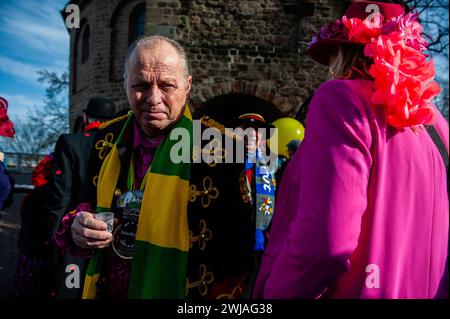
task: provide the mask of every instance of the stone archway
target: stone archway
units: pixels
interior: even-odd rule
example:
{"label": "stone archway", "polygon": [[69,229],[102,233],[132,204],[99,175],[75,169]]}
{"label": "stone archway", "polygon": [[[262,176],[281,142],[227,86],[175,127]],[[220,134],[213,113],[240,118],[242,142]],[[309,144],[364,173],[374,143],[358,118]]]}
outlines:
{"label": "stone archway", "polygon": [[272,103],[250,94],[242,93],[227,93],[218,95],[201,104],[201,106],[195,111],[194,116],[198,118],[205,115],[209,116],[227,127],[232,127],[234,118],[235,119],[240,115],[246,113],[257,113],[262,115],[268,122],[272,122],[281,117],[283,117],[283,113]]}
{"label": "stone archway", "polygon": [[194,87],[191,98],[194,109],[204,109],[204,104],[218,96],[226,95],[241,94],[251,96],[259,99],[266,103],[271,105],[279,111],[280,116],[290,116],[294,115],[303,101],[302,96],[297,96],[291,93],[284,95],[281,94],[277,88],[275,80],[265,80],[253,81],[243,80],[230,81],[223,81],[210,84],[193,84]]}

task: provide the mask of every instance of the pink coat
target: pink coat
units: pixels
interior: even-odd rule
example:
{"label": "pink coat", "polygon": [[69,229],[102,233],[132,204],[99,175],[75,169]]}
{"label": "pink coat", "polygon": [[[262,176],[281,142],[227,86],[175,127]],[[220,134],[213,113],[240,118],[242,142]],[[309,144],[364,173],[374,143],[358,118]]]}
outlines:
{"label": "pink coat", "polygon": [[[423,130],[417,135],[410,129],[399,131],[386,125],[382,108],[371,103],[369,98],[373,91],[373,82],[365,80],[332,80],[323,84],[317,91],[311,103],[306,125],[306,135],[299,149],[286,169],[277,199],[271,233],[256,282],[254,298],[316,298],[320,296],[335,298],[448,298],[448,279],[447,264],[449,229],[449,204],[447,192],[445,164],[427,132]],[[436,109],[436,127],[448,150],[449,125]]]}

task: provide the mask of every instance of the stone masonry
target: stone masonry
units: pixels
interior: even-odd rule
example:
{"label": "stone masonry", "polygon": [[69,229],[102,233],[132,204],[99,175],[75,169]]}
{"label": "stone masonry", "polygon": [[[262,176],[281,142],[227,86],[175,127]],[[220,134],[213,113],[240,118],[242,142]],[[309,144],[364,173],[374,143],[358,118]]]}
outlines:
{"label": "stone masonry", "polygon": [[[71,80],[70,101],[71,124],[92,96],[100,95],[111,98],[116,103],[117,111],[128,107],[122,77],[124,60],[129,40],[130,15],[137,6],[145,10],[145,35],[162,34],[178,40],[186,49],[193,81],[190,103],[194,110],[203,103],[218,95],[230,93],[243,93],[261,98],[271,103],[287,116],[295,116],[302,104],[326,78],[327,70],[310,59],[306,52],[306,43],[310,41],[313,32],[323,24],[342,14],[346,1],[332,0],[243,0],[79,0],[68,2],[79,5],[81,16],[80,29],[70,29],[71,48],[70,67]],[[87,60],[82,62],[82,46],[89,42],[89,52]],[[85,28],[89,28],[88,41],[83,41]],[[308,8],[308,4],[314,4],[313,12]]]}

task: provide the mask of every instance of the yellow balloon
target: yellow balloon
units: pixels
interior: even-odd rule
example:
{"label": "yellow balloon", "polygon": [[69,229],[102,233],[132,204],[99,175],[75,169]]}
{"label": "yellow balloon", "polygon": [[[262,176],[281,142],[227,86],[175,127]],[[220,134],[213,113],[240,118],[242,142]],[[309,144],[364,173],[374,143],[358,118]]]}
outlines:
{"label": "yellow balloon", "polygon": [[304,137],[304,126],[300,122],[293,118],[286,117],[278,119],[272,123],[277,129],[278,134],[274,134],[268,142],[270,148],[270,141],[278,136],[278,154],[289,158],[288,150],[287,145],[290,141],[294,140],[298,140],[302,141]]}

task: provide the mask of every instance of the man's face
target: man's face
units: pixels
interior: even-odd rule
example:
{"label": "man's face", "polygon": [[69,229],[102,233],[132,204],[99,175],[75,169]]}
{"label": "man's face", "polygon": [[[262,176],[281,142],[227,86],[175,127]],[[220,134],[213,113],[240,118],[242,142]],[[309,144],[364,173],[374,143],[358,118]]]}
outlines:
{"label": "man's face", "polygon": [[184,69],[180,58],[176,50],[170,45],[164,42],[155,44],[150,48],[137,48],[130,58],[129,63],[129,69],[127,85],[127,94],[129,103],[135,114],[136,118],[146,135],[151,137],[160,135],[165,129],[176,123],[183,113],[187,97],[190,91],[192,78],[190,76],[187,80],[187,87],[184,77]]}
{"label": "man's face", "polygon": [[260,131],[259,133],[258,128],[242,126],[243,130],[248,130],[249,134],[244,136],[244,143],[246,152],[251,153],[255,153],[257,148],[261,145],[262,139],[262,135]]}

